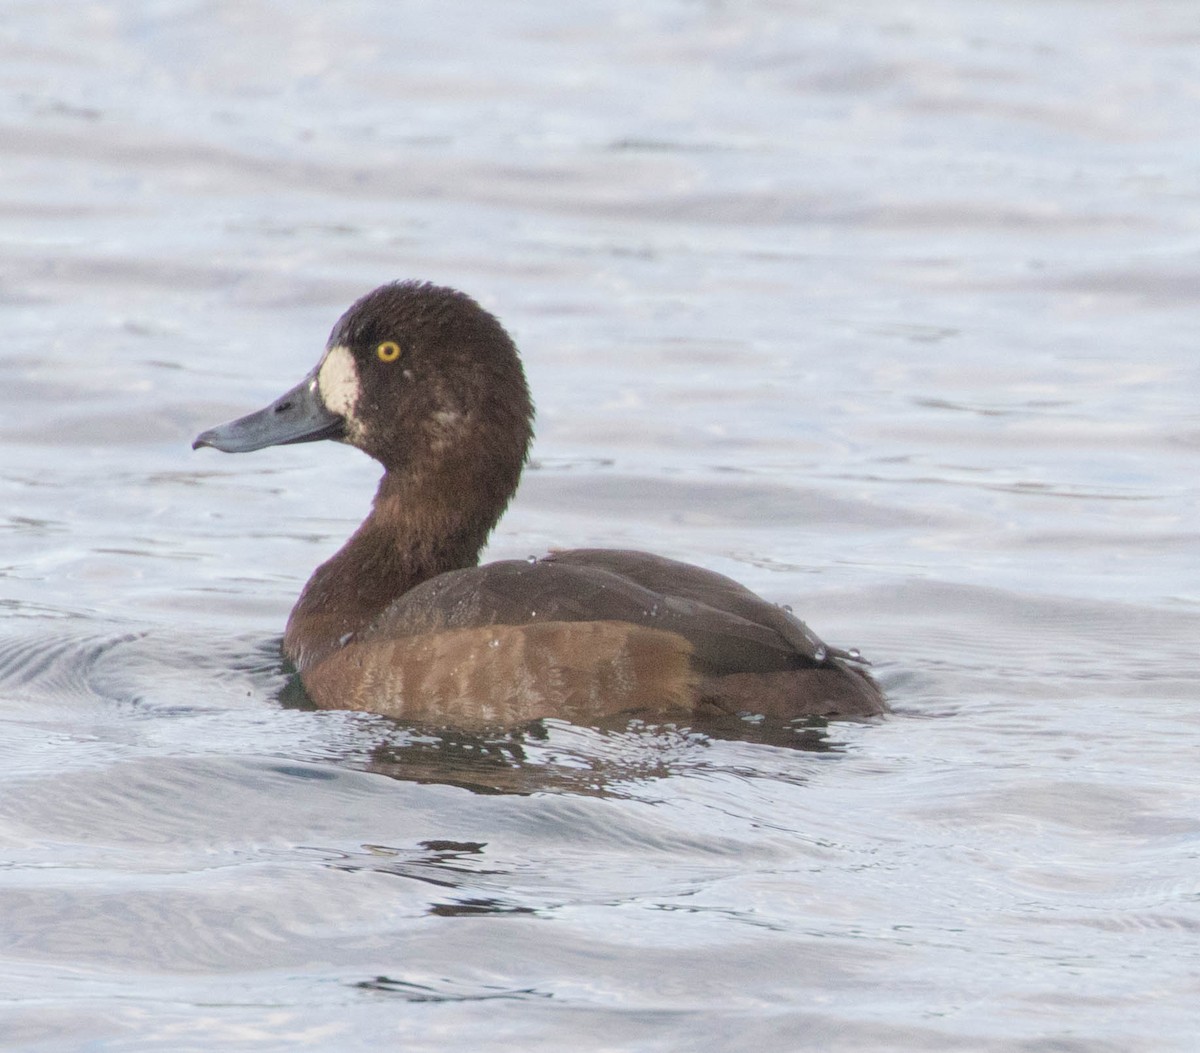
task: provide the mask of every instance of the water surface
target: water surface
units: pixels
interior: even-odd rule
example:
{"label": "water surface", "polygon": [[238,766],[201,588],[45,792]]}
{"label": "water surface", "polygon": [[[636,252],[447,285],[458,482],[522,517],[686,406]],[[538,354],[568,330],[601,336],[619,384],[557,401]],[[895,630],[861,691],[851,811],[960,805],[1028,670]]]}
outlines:
{"label": "water surface", "polygon": [[[13,1050],[532,1049],[733,1050],[1191,1050],[1200,991],[1197,655],[1197,264],[1200,241],[1194,8],[1183,3],[861,2],[436,3],[100,0],[83,6],[11,2],[0,17],[0,690],[0,1043]],[[278,637],[299,587],[365,513],[378,471],[355,451],[323,443],[232,458],[187,448],[197,431],[271,400],[311,368],[339,311],[371,286],[405,276],[461,286],[499,314],[522,346],[540,414],[533,465],[489,552],[519,558],[558,545],[639,545],[727,572],[873,659],[897,713],[884,722],[723,739],[676,727],[578,728],[556,723],[490,742],[294,707],[278,659]]]}

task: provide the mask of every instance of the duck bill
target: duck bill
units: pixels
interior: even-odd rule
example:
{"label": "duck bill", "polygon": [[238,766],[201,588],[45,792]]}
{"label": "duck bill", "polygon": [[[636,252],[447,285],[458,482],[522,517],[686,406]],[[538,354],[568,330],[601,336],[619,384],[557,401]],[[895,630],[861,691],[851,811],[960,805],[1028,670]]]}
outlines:
{"label": "duck bill", "polygon": [[193,450],[205,446],[229,453],[249,452],[272,446],[342,438],[344,431],[345,419],[329,410],[320,396],[316,370],[299,384],[263,409],[206,431],[197,436],[192,445]]}

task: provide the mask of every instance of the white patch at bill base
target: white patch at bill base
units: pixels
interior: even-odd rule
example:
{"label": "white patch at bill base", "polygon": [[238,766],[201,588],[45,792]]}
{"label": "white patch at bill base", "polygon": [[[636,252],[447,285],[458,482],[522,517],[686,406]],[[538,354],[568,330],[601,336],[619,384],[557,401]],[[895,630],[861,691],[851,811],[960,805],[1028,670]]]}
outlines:
{"label": "white patch at bill base", "polygon": [[360,386],[357,370],[353,356],[349,349],[341,344],[329,349],[322,361],[317,374],[318,392],[327,409],[349,421],[353,421],[355,409],[360,395]]}

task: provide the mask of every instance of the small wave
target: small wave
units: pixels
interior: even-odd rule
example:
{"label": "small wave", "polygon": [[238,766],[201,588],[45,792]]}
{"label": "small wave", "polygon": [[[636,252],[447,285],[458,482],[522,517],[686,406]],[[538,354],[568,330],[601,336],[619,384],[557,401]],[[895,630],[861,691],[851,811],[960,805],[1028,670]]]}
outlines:
{"label": "small wave", "polygon": [[259,695],[281,686],[287,676],[275,641],[241,638],[181,639],[151,630],[71,631],[0,636],[0,704],[37,703],[43,713],[67,706],[77,715],[80,705],[135,704],[189,708],[228,704],[232,684]]}

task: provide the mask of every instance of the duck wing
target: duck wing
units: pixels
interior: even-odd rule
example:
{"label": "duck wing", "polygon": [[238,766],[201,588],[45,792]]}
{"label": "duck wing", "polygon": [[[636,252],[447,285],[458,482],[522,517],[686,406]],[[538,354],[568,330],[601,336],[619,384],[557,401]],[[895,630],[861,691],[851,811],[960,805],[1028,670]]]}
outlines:
{"label": "duck wing", "polygon": [[800,619],[788,609],[765,600],[733,579],[705,568],[644,552],[631,550],[579,549],[554,553],[546,559],[561,564],[606,568],[651,590],[693,601],[713,610],[723,612],[778,633],[798,655],[820,664],[830,657],[856,660],[849,652],[827,645]]}
{"label": "duck wing", "polygon": [[421,584],[395,601],[359,639],[416,635],[443,630],[547,622],[629,622],[677,634],[689,642],[697,671],[711,675],[745,672],[770,672],[819,665],[846,654],[827,647],[798,619],[720,574],[646,553],[621,550],[567,550],[535,561],[503,561],[442,574]]}

